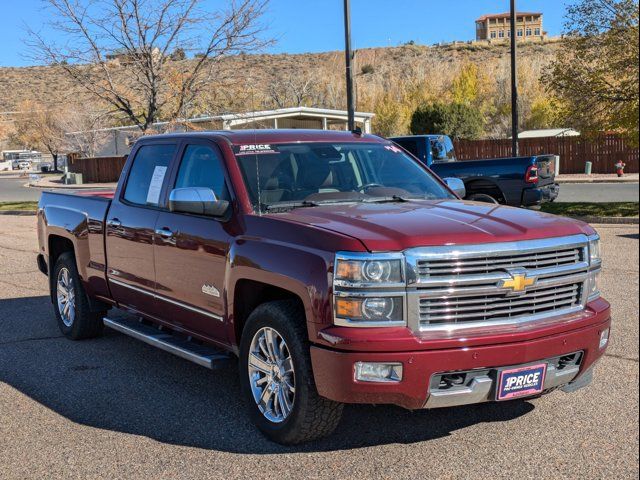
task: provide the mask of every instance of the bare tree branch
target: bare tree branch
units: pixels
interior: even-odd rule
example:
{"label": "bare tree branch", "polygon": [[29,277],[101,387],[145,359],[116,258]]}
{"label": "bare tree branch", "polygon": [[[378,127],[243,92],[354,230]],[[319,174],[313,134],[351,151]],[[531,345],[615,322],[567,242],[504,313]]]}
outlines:
{"label": "bare tree branch", "polygon": [[[272,42],[264,38],[265,30],[261,21],[269,0],[234,0],[226,10],[212,12],[207,10],[204,0],[94,0],[89,2],[80,0],[43,0],[53,15],[48,27],[58,32],[59,42],[52,42],[39,33],[31,31],[29,44],[35,59],[60,66],[65,75],[75,84],[118,113],[122,122],[132,123],[144,131],[160,119],[171,121],[188,116],[195,99],[213,81],[219,61],[230,55],[258,50]],[[186,52],[198,52],[197,58],[186,62],[173,62],[171,53],[179,50]]]}

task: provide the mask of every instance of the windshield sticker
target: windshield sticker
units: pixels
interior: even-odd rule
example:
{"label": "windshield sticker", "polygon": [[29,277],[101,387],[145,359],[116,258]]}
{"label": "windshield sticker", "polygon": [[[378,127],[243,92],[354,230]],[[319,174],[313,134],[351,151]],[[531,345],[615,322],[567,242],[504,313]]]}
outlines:
{"label": "windshield sticker", "polygon": [[402,153],[402,150],[398,147],[394,145],[386,145],[385,148],[386,149],[392,152],[397,153]]}
{"label": "windshield sticker", "polygon": [[167,167],[163,166],[156,166],[154,170],[153,175],[151,179],[147,197],[147,204],[157,205],[159,201],[161,190],[165,175],[166,175]]}
{"label": "windshield sticker", "polygon": [[236,150],[236,155],[266,154],[273,154],[278,153],[276,149],[271,145],[269,144],[249,144],[245,145],[240,145]]}

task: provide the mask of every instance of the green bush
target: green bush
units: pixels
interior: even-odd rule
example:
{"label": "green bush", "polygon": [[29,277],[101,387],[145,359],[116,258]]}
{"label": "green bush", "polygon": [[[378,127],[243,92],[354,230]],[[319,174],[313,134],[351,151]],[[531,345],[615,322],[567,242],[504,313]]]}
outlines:
{"label": "green bush", "polygon": [[444,134],[456,139],[477,139],[481,137],[483,130],[483,125],[484,121],[482,115],[478,109],[464,103],[453,102],[451,103],[436,103],[423,105],[414,112],[411,119],[410,128],[413,135],[428,134]]}

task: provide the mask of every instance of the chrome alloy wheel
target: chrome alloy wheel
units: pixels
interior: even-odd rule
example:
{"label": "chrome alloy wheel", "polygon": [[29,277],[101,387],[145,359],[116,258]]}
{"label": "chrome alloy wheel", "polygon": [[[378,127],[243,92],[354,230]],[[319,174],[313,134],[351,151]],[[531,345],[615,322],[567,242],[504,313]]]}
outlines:
{"label": "chrome alloy wheel", "polygon": [[280,334],[271,327],[262,327],[253,337],[249,351],[248,368],[249,379],[253,397],[261,413],[270,421],[274,423],[282,423],[292,411],[295,399],[295,380],[294,369],[290,353],[286,343]]}
{"label": "chrome alloy wheel", "polygon": [[70,328],[73,324],[75,319],[75,292],[73,279],[70,272],[67,268],[61,268],[58,274],[57,283],[57,301],[58,311],[65,326]]}

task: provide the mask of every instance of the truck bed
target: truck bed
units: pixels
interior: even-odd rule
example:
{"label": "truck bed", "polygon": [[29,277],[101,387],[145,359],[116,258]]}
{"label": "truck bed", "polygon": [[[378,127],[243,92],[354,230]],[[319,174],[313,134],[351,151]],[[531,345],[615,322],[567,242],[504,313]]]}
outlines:
{"label": "truck bed", "polygon": [[70,242],[75,246],[78,263],[78,269],[81,276],[85,281],[85,287],[90,296],[101,298],[111,298],[106,280],[106,257],[104,237],[106,216],[114,194],[114,190],[75,190],[73,191],[43,191],[39,202],[38,221],[38,231],[41,261],[45,269],[50,270],[54,266],[49,264],[49,257],[52,249],[56,249],[56,242]]}

